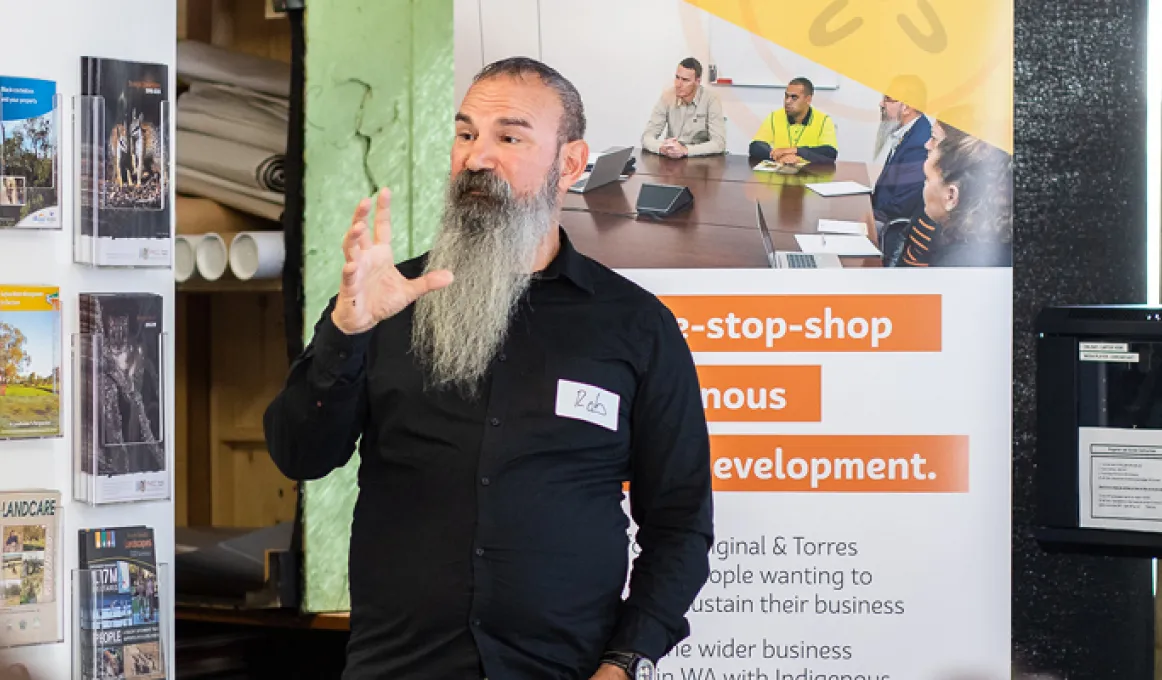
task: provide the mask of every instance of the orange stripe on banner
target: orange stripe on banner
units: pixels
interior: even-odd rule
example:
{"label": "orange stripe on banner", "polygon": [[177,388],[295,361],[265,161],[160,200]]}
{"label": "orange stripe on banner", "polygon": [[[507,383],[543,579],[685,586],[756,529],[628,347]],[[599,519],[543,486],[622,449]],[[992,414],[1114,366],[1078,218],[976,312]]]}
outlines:
{"label": "orange stripe on banner", "polygon": [[821,366],[717,366],[699,365],[697,369],[707,421],[713,422],[820,422],[822,409]]}
{"label": "orange stripe on banner", "polygon": [[697,352],[936,352],[941,350],[941,297],[937,295],[871,295],[693,296],[662,296],[662,300],[675,315],[691,350]]}
{"label": "orange stripe on banner", "polygon": [[846,492],[895,493],[960,493],[969,491],[968,437],[951,435],[922,436],[868,435],[711,435],[713,483],[715,491]]}

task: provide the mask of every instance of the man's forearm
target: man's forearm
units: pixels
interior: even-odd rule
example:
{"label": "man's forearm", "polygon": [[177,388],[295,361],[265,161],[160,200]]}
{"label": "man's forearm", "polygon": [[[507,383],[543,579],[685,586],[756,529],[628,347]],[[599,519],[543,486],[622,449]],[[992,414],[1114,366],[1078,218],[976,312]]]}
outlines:
{"label": "man's forearm", "polygon": [[644,150],[654,153],[660,153],[660,151],[662,140],[658,139],[655,133],[651,135],[648,130],[643,136],[641,142]]}
{"label": "man's forearm", "polygon": [[316,327],[315,336],[311,344],[295,362],[283,390],[277,395],[264,414],[264,427],[268,450],[277,467],[289,478],[297,480],[318,479],[346,463],[350,458],[361,431],[365,404],[365,379],[364,358],[370,333],[354,337],[346,336],[329,321],[329,311]]}
{"label": "man's forearm", "polygon": [[721,154],[725,151],[725,144],[723,140],[717,140],[712,138],[711,140],[704,142],[687,146],[687,155],[692,157]]}
{"label": "man's forearm", "polygon": [[[689,606],[705,583],[709,573],[708,551],[712,540],[711,531],[680,528],[639,529],[638,540],[643,549],[634,562],[630,578],[630,593],[621,610],[609,648],[614,651],[632,651],[656,660],[690,632],[685,616]],[[690,527],[710,526],[709,509],[690,524]]]}
{"label": "man's forearm", "polygon": [[798,156],[812,163],[833,163],[837,158],[838,152],[836,148],[832,146],[817,146],[813,147],[798,147],[796,150]]}
{"label": "man's forearm", "polygon": [[748,151],[750,158],[756,160],[769,160],[772,149],[771,145],[766,142],[756,140],[751,142]]}

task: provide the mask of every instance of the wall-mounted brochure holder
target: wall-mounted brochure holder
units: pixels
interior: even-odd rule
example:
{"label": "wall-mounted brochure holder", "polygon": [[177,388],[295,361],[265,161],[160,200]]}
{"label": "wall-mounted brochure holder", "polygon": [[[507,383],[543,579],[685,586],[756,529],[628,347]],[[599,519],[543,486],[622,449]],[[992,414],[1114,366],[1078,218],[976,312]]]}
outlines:
{"label": "wall-mounted brochure holder", "polygon": [[72,570],[73,680],[96,680],[102,678],[146,678],[158,680],[174,677],[172,655],[169,645],[171,624],[165,613],[172,612],[170,568],[166,562],[153,567],[126,560],[91,569]]}
{"label": "wall-mounted brochure holder", "polygon": [[74,139],[75,195],[74,262],[101,267],[171,267],[173,249],[171,188],[173,147],[170,131],[170,101],[164,101],[154,110],[137,110],[124,99],[114,101],[95,96],[74,96]]}
{"label": "wall-mounted brochure holder", "polygon": [[10,103],[5,105],[0,97],[0,229],[58,229],[62,227],[63,201],[60,145],[61,141],[61,116],[64,103],[62,95],[55,93],[55,82],[33,79],[0,77],[0,85],[14,94],[6,95]]}
{"label": "wall-mounted brochure holder", "polygon": [[0,540],[2,546],[2,564],[0,568],[0,649],[63,643],[66,621],[63,592],[67,585],[61,577],[63,567],[61,533],[63,518],[60,491],[29,489],[16,491],[0,491]]}
{"label": "wall-mounted brochure holder", "polygon": [[72,341],[74,376],[74,499],[92,505],[171,499],[172,478],[167,463],[167,442],[165,436],[165,358],[166,333],[156,334],[156,348],[153,341],[135,342],[115,332],[110,334],[73,334]]}

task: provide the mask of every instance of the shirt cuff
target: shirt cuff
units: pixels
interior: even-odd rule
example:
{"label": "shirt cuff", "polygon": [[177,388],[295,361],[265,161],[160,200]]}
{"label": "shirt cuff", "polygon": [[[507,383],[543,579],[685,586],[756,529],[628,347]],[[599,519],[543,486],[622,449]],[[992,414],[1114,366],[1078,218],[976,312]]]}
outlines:
{"label": "shirt cuff", "polygon": [[668,652],[673,645],[670,633],[662,623],[652,616],[635,607],[624,607],[606,651],[635,653],[646,657],[655,663]]}
{"label": "shirt cuff", "polygon": [[350,335],[339,330],[328,314],[318,328],[312,342],[313,347],[310,377],[313,385],[318,389],[325,390],[337,385],[350,384],[357,380],[363,368],[365,355],[371,339],[372,330]]}
{"label": "shirt cuff", "polygon": [[761,141],[755,140],[750,143],[748,151],[749,157],[756,160],[769,160],[772,149],[771,144]]}

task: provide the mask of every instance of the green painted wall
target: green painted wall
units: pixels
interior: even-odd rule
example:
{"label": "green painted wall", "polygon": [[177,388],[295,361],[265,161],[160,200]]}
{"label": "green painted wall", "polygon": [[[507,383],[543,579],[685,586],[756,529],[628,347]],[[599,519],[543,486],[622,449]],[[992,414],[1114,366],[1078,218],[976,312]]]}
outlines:
{"label": "green painted wall", "polygon": [[[452,0],[309,0],[306,21],[306,177],[305,251],[306,331],[308,341],[315,321],[337,290],[343,259],[339,244],[359,200],[386,185],[393,191],[393,248],[398,261],[412,257],[427,250],[438,226],[453,134],[453,33]],[[347,467],[305,487],[305,609],[314,612],[348,610],[347,563],[351,516],[357,491],[357,457]]]}

